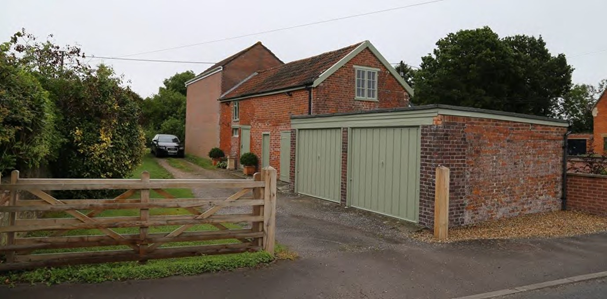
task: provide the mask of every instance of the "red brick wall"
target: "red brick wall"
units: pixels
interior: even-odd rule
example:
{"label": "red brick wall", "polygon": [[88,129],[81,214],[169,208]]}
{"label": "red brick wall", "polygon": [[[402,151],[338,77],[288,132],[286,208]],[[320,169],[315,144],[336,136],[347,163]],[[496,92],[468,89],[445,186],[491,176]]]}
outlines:
{"label": "red brick wall", "polygon": [[593,120],[594,122],[594,128],[593,132],[594,136],[594,141],[595,153],[603,154],[607,155],[607,154],[604,150],[604,138],[607,137],[607,92],[605,92],[599,100],[595,108],[596,115]]}
{"label": "red brick wall", "polygon": [[241,55],[224,66],[223,72],[222,93],[227,91],[256,71],[267,69],[284,64],[262,45],[259,43]]}
{"label": "red brick wall", "polygon": [[185,153],[207,158],[210,149],[219,145],[220,140],[218,124],[220,107],[217,100],[221,94],[221,72],[220,72],[192,84],[187,87],[186,106],[186,133]]}
{"label": "red brick wall", "polygon": [[562,151],[564,128],[479,118],[445,116],[439,115],[435,120],[435,126],[422,126],[420,189],[420,224],[432,227],[434,214],[434,183],[436,166],[443,165],[450,168],[451,175],[450,190],[450,227],[519,215],[556,210],[560,208],[561,200],[562,165]]}
{"label": "red brick wall", "polygon": [[466,193],[464,176],[465,178],[467,146],[465,138],[465,123],[463,118],[456,122],[454,118],[452,121],[446,121],[433,126],[422,126],[421,130],[420,171],[420,191],[419,224],[429,227],[433,227],[434,215],[435,189],[436,168],[441,165],[450,168],[449,226],[459,226],[463,225],[464,215],[464,202]]}
{"label": "red brick wall", "polygon": [[[405,90],[376,57],[367,49],[365,49],[328,78],[320,85],[316,89],[313,95],[313,114],[324,114],[350,112],[371,110],[381,108],[389,108],[404,107],[408,106],[409,98]],[[378,102],[354,100],[355,96],[355,65],[370,67],[381,69],[378,73]]]}
{"label": "red brick wall", "polygon": [[239,138],[231,138],[231,129],[232,125],[251,125],[250,138],[251,136],[250,144],[251,152],[257,155],[261,164],[262,154],[262,133],[266,132],[270,132],[270,165],[278,170],[278,175],[280,175],[280,132],[285,131],[291,131],[290,120],[291,115],[303,115],[308,113],[308,90],[299,90],[291,92],[291,96],[284,93],[249,99],[241,100],[239,105],[239,121],[233,122],[231,119],[232,112],[231,107],[234,103],[226,104],[222,104],[221,131],[222,149],[226,152],[239,157]]}
{"label": "red brick wall", "polygon": [[466,138],[468,143],[467,174],[467,184],[469,188],[466,200],[465,224],[501,218],[513,217],[519,215],[558,210],[561,206],[562,180],[563,136],[566,132],[566,128],[475,118],[469,118],[466,122]]}
{"label": "red brick wall", "polygon": [[569,173],[567,175],[567,210],[587,212],[588,213],[607,216],[607,176],[600,175]]}

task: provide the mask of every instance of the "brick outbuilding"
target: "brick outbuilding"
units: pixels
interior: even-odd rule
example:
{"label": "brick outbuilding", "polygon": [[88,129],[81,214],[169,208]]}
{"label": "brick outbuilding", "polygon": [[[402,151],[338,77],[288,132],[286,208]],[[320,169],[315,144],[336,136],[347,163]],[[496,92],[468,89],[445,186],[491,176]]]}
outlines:
{"label": "brick outbuilding", "polygon": [[599,154],[603,154],[607,155],[607,90],[605,90],[593,108],[592,112],[593,118],[593,134],[594,152]]}
{"label": "brick outbuilding", "polygon": [[563,147],[568,125],[567,121],[512,113],[442,105],[429,105],[416,107],[343,114],[292,117],[293,136],[292,151],[297,154],[292,174],[295,192],[311,195],[354,207],[418,223],[430,227],[434,224],[435,170],[438,166],[447,166],[451,171],[449,216],[451,227],[518,215],[558,210],[561,206],[563,174]]}

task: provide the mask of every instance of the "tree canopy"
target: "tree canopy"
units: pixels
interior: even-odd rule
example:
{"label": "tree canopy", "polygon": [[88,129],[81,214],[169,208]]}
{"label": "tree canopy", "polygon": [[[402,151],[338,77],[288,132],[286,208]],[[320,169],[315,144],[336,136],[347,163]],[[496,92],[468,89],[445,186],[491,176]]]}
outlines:
{"label": "tree canopy", "polygon": [[[15,34],[8,43],[3,44],[4,54],[11,62],[7,69],[12,70],[12,80],[7,83],[14,87],[5,89],[7,94],[11,94],[14,101],[3,101],[14,116],[14,111],[24,111],[19,120],[3,119],[4,130],[23,130],[23,125],[27,130],[26,135],[39,136],[47,143],[38,146],[38,155],[21,155],[21,159],[1,170],[5,172],[13,168],[36,165],[40,163],[49,164],[53,177],[118,178],[130,176],[133,169],[140,163],[144,148],[143,131],[139,125],[140,109],[137,102],[139,97],[127,87],[123,86],[122,79],[110,68],[103,65],[93,68],[82,61],[86,57],[79,47],[71,46],[59,46],[48,40],[39,43],[34,36],[23,31]],[[25,99],[27,102],[18,102],[19,98]],[[2,155],[3,162],[7,155]]]}
{"label": "tree canopy", "polygon": [[149,142],[155,134],[174,134],[183,141],[185,137],[186,96],[186,91],[185,82],[195,77],[195,74],[191,71],[187,71],[173,75],[162,82],[164,86],[160,87],[158,93],[148,98],[141,102],[142,114],[142,124],[145,129],[146,139]]}
{"label": "tree canopy", "polygon": [[437,48],[432,53],[422,58],[422,63],[414,78],[416,90],[415,103],[420,104],[429,104],[438,103],[548,116],[553,116],[559,100],[571,89],[571,77],[573,69],[567,62],[563,53],[556,56],[550,54],[543,39],[522,35],[501,38],[488,27],[472,30],[463,30],[448,35],[436,43]]}
{"label": "tree canopy", "polygon": [[607,79],[604,79],[595,86],[584,84],[576,84],[571,89],[559,102],[556,111],[557,116],[570,122],[572,132],[576,133],[589,132],[593,132],[593,120],[592,109],[601,95],[607,87]]}

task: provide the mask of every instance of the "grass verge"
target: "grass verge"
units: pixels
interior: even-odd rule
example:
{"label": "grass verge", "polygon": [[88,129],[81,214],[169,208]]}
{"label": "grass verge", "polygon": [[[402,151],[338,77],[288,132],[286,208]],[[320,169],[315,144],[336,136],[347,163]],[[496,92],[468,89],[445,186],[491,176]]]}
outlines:
{"label": "grass verge", "polygon": [[217,168],[216,167],[212,165],[212,161],[209,159],[192,155],[187,154],[185,157],[186,160],[205,169],[210,170],[214,170]]}
{"label": "grass verge", "polygon": [[[191,257],[175,259],[151,260],[144,264],[136,262],[125,262],[69,266],[54,268],[43,268],[26,271],[16,271],[4,273],[0,273],[0,281],[11,286],[17,283],[45,284],[49,285],[63,283],[95,283],[107,281],[117,281],[139,279],[151,279],[179,275],[194,275],[209,272],[225,271],[248,267],[254,267],[260,264],[272,262],[273,257],[265,252],[247,252],[237,254]],[[153,179],[161,178],[165,179],[172,178],[171,174],[165,169],[159,165],[151,154],[146,154],[141,164],[134,172],[133,178],[140,177],[141,172],[148,171]],[[99,247],[45,250],[38,250],[32,253],[49,253],[129,249],[125,246],[105,246]],[[235,243],[240,241],[231,239],[221,240],[186,242],[163,244],[160,248],[167,247]],[[106,210],[97,217],[139,216],[139,210]],[[167,215],[190,214],[185,209],[173,208],[150,209],[150,215]],[[283,246],[277,246],[276,255],[278,259],[294,259],[297,255]],[[193,197],[191,190],[187,189],[166,189],[166,191],[179,198],[189,198]],[[88,230],[71,230],[66,236],[85,235],[99,235],[103,233],[95,229]],[[149,233],[171,232],[179,226],[161,226],[149,228]],[[140,231],[138,227],[130,228],[117,228],[113,230],[121,234],[136,234]],[[218,230],[214,226],[205,224],[192,227],[187,231],[195,231]],[[51,218],[72,217],[66,214],[58,213],[48,213],[44,217]],[[45,236],[51,232],[36,232],[28,236]],[[232,229],[241,227],[237,224],[223,223],[227,227]],[[151,191],[151,198],[163,198],[159,194]]]}

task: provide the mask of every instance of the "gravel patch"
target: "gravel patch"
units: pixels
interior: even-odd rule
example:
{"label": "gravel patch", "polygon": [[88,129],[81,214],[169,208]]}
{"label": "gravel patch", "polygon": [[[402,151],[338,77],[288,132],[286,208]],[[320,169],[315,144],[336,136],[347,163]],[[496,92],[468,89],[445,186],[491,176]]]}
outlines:
{"label": "gravel patch", "polygon": [[449,229],[449,238],[445,241],[439,241],[433,238],[433,231],[427,230],[421,231],[411,234],[411,238],[426,242],[438,242],[447,243],[468,240],[497,239],[514,239],[547,238],[567,237],[597,233],[607,231],[607,217],[591,215],[579,212],[567,211],[557,211],[547,213],[527,215],[487,222],[456,228]]}

